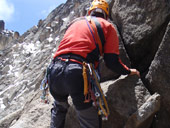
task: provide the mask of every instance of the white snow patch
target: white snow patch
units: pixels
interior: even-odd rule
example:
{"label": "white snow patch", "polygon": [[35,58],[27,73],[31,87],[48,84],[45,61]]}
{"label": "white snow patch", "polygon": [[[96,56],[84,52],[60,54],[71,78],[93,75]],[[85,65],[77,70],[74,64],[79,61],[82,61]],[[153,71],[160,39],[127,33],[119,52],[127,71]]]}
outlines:
{"label": "white snow patch", "polygon": [[46,39],[51,43],[54,39],[52,37],[50,37],[48,38]]}
{"label": "white snow patch", "polygon": [[23,51],[30,53],[34,53],[35,49],[35,47],[33,43],[28,43],[30,44],[24,44],[23,47],[25,50]]}
{"label": "white snow patch", "polygon": [[72,11],[71,14],[74,14],[74,11]]}
{"label": "white snow patch", "polygon": [[68,19],[68,17],[64,18],[62,19],[65,23]]}
{"label": "white snow patch", "polygon": [[58,41],[60,38],[57,36],[55,39],[55,41]]}
{"label": "white snow patch", "polygon": [[8,72],[9,74],[13,74],[12,73],[13,66],[11,65],[9,65],[10,70]]}
{"label": "white snow patch", "polygon": [[14,59],[17,59],[15,58],[19,56],[19,54],[15,53],[14,53],[13,56]]}
{"label": "white snow patch", "polygon": [[38,40],[37,42],[36,40],[36,44],[40,44],[42,43]]}
{"label": "white snow patch", "polygon": [[45,39],[48,40],[49,44],[50,43],[55,39],[52,38],[52,34],[50,34],[49,38]]}
{"label": "white snow patch", "polygon": [[58,21],[54,21],[55,25],[56,24],[60,23]]}
{"label": "white snow patch", "polygon": [[46,27],[47,30],[51,32],[54,30],[50,27]]}
{"label": "white snow patch", "polygon": [[46,29],[51,29],[51,27],[46,27]]}
{"label": "white snow patch", "polygon": [[55,47],[53,50],[53,53],[57,51],[57,49]]}
{"label": "white snow patch", "polygon": [[0,99],[0,109],[4,109],[3,110],[7,107],[3,104],[3,99],[1,97]]}
{"label": "white snow patch", "polygon": [[19,77],[19,72],[16,72],[14,73],[15,77]]}

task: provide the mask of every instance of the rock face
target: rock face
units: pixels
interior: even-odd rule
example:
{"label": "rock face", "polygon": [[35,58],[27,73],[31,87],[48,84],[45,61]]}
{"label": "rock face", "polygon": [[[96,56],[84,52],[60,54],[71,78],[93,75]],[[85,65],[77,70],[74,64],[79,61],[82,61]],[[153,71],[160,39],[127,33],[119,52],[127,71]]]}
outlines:
{"label": "rock face", "polygon": [[[167,0],[159,1],[161,0],[140,1],[126,0],[109,0],[111,11],[110,20],[117,29],[120,43],[120,57],[123,62],[130,67],[139,69],[141,73],[141,78],[134,76],[120,76],[106,68],[102,59],[101,60],[101,75],[102,81],[101,85],[107,97],[109,107],[111,112],[108,121],[103,121],[103,128],[169,128],[170,112],[169,95],[170,91],[169,87],[170,79],[169,55],[170,47],[169,43],[170,27],[170,10],[170,2]],[[31,28],[21,36],[16,32],[4,30],[0,31],[0,128],[49,128],[50,122],[50,110],[54,99],[49,95],[49,104],[44,104],[40,99],[41,93],[39,89],[40,84],[44,76],[46,68],[50,62],[63,36],[69,22],[77,17],[86,15],[91,2],[88,0],[69,0],[64,4],[60,5],[49,14],[46,19],[37,21],[39,25],[36,25]],[[80,127],[70,98],[70,107],[67,116],[65,128],[78,128]]]}
{"label": "rock face", "polygon": [[11,32],[1,31],[0,34],[0,50],[2,51],[8,48],[10,45],[13,39],[13,33]]}
{"label": "rock face", "polygon": [[137,111],[129,117],[129,118],[125,126],[125,128],[137,128],[135,127],[140,128],[138,127],[143,128],[147,128],[147,127],[149,128],[153,117],[154,117],[154,115],[160,108],[160,95],[155,93],[154,95],[153,95],[149,98],[147,100],[139,109],[138,107],[138,111]]}
{"label": "rock face", "polygon": [[112,13],[111,14],[113,19],[118,27],[122,37],[122,39],[126,48],[128,52],[128,54],[133,66],[137,67],[141,72],[145,72],[148,68],[150,64],[153,59],[155,54],[164,34],[165,30],[169,20],[170,20],[169,14],[170,4],[168,1],[164,0],[162,1],[158,0],[154,0],[146,1],[148,0],[139,1],[127,0],[129,1],[119,0],[115,0],[113,3],[112,9]]}
{"label": "rock face", "polygon": [[[137,128],[140,126],[146,126],[141,128],[150,128],[151,123],[153,118],[149,119],[149,117],[153,117],[155,112],[156,113],[159,109],[160,105],[160,100],[159,95],[151,95],[145,87],[141,80],[136,77],[138,76],[128,76],[130,77],[126,77],[120,78],[112,83],[110,81],[110,84],[107,93],[107,98],[111,112],[111,115],[108,121],[105,122],[103,126],[105,128],[118,128],[122,127],[131,128]],[[143,122],[148,121],[147,124]]]}
{"label": "rock face", "polygon": [[2,20],[0,20],[0,31],[4,30],[5,28],[5,22]]}
{"label": "rock face", "polygon": [[[170,23],[169,23],[163,39],[156,54],[154,59],[151,64],[148,74],[146,75],[147,85],[149,89],[152,93],[154,92],[158,92],[161,96],[161,100],[162,104],[161,105],[161,109],[156,118],[154,122],[154,124],[155,128],[159,128],[162,127],[166,128],[170,127],[170,123],[167,123],[170,118],[170,99],[169,95],[170,89],[169,85],[170,81],[169,77],[170,71],[170,67],[169,62],[170,64],[170,46],[169,42],[170,38]],[[157,120],[159,121],[156,121]]]}

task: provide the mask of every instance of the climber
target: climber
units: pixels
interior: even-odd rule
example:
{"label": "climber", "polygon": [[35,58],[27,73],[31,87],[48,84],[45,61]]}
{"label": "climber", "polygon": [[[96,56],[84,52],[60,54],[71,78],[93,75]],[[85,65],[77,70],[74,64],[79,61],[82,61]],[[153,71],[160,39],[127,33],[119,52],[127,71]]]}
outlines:
{"label": "climber", "polygon": [[[68,103],[68,96],[71,96],[79,121],[81,128],[97,128],[101,127],[101,122],[96,109],[92,104],[92,101],[88,102],[84,102],[85,97],[84,94],[84,81],[82,73],[83,67],[83,62],[93,64],[96,70],[99,68],[98,63],[100,56],[104,56],[103,57],[107,67],[121,75],[121,74],[126,75],[138,75],[139,77],[139,72],[135,69],[131,69],[122,63],[119,57],[119,43],[117,34],[115,29],[113,25],[107,21],[109,14],[109,8],[108,3],[104,0],[94,0],[91,5],[88,12],[88,16],[79,18],[70,24],[55,54],[52,62],[49,67],[50,72],[48,76],[48,80],[49,88],[50,92],[54,99],[53,107],[51,110],[51,121],[50,128],[64,128],[66,114],[69,106]],[[102,27],[100,31],[92,26],[93,21],[99,22],[99,27]],[[97,31],[101,37],[100,38],[101,42],[97,37]]]}

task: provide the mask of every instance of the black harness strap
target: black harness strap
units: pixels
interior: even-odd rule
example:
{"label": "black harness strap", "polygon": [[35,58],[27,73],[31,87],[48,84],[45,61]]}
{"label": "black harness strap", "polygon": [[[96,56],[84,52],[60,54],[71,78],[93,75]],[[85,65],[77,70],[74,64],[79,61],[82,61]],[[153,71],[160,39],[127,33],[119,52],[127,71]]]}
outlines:
{"label": "black harness strap", "polygon": [[[96,26],[98,35],[102,44],[102,53],[104,50],[105,38],[103,30],[100,23],[96,17],[90,16],[90,17],[94,22]],[[74,20],[68,25],[66,31],[68,28],[69,27],[74,23],[77,21],[83,20],[87,18],[85,17],[80,17],[78,18],[77,18]],[[97,46],[98,45],[95,41],[96,45],[97,48],[98,47],[99,49],[99,46]]]}
{"label": "black harness strap", "polygon": [[92,17],[93,20],[97,28],[98,34],[102,44],[102,50],[104,50],[104,49],[105,40],[104,33],[100,24],[96,17]]}

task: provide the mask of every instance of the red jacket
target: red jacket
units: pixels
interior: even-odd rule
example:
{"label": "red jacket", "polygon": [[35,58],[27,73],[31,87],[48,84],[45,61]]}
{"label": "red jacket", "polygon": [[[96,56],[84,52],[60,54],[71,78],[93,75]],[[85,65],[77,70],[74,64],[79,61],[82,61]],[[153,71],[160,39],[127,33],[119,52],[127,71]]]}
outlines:
{"label": "red jacket", "polygon": [[[90,62],[94,62],[99,60],[99,52],[97,52],[98,50],[96,47],[95,42],[85,19],[81,20],[79,20],[73,23],[67,30],[59,46],[57,51],[54,56],[54,58],[60,55],[70,53],[79,55],[86,59]],[[123,64],[119,58],[119,40],[115,29],[113,25],[104,19],[102,18],[97,18],[98,22],[99,21],[103,31],[105,37],[104,52],[104,59],[107,67],[114,71],[115,71],[120,74],[129,74],[130,72],[129,68],[128,68]],[[93,30],[93,28],[90,29]]]}

